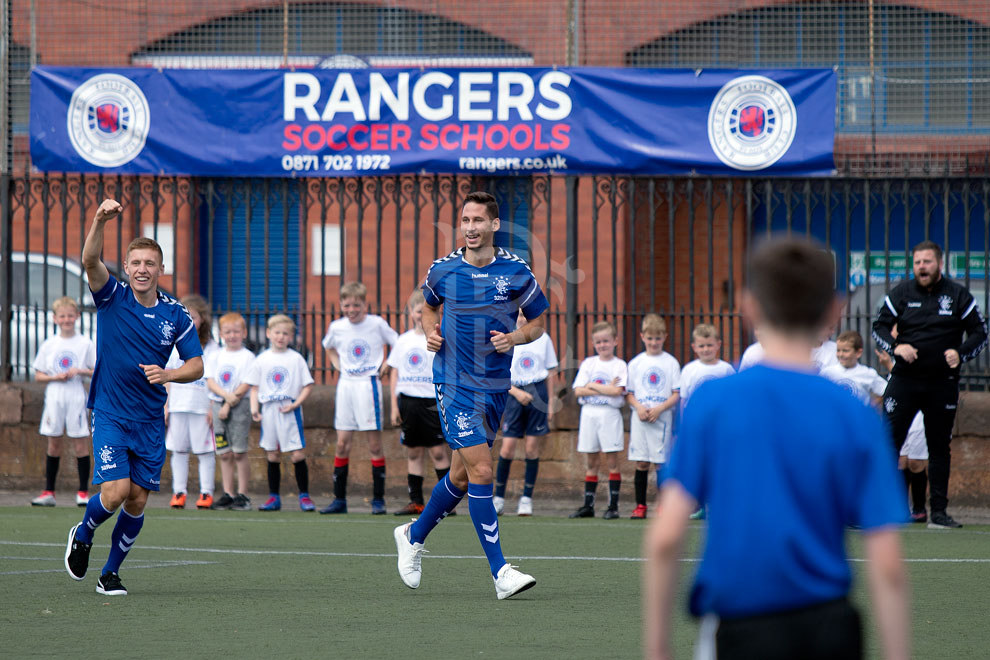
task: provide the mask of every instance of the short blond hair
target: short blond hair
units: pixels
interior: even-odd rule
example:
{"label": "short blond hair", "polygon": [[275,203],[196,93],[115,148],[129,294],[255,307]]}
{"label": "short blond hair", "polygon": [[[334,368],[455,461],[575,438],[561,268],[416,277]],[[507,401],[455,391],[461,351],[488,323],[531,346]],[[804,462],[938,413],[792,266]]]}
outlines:
{"label": "short blond hair", "polygon": [[714,325],[705,323],[697,324],[692,332],[692,339],[694,340],[712,338],[719,341],[721,340],[719,332]]}
{"label": "short blond hair", "polygon": [[80,309],[76,300],[69,296],[64,296],[55,300],[52,304],[52,311],[57,312],[59,308],[68,307],[73,307],[77,315],[80,313]]}
{"label": "short blond hair", "polygon": [[267,329],[272,329],[277,326],[282,325],[291,325],[293,332],[295,329],[295,323],[292,318],[284,314],[276,314],[268,318],[266,325]]}
{"label": "short blond hair", "polygon": [[425,304],[425,297],[421,290],[417,288],[411,294],[408,299],[406,306],[406,311],[410,310],[417,305]]}
{"label": "short blond hair", "polygon": [[353,281],[342,284],[340,291],[340,300],[342,301],[346,298],[357,298],[365,302],[367,295],[367,287],[362,283],[358,281]]}
{"label": "short blond hair", "polygon": [[128,246],[125,254],[129,257],[129,255],[132,251],[140,249],[149,249],[157,252],[159,259],[159,266],[163,265],[164,260],[162,248],[158,242],[151,238],[145,237],[139,237],[132,240]]}
{"label": "short blond hair", "polygon": [[240,313],[234,312],[228,312],[220,317],[218,321],[218,326],[222,329],[225,324],[230,324],[239,323],[246,332],[246,321]]}
{"label": "short blond hair", "polygon": [[601,321],[596,323],[592,326],[591,331],[592,336],[600,332],[607,330],[610,332],[613,338],[617,337],[617,331],[615,326],[611,322],[607,321]]}
{"label": "short blond hair", "polygon": [[650,333],[661,334],[666,334],[667,330],[665,322],[658,314],[651,313],[644,316],[641,325],[641,333],[645,335]]}

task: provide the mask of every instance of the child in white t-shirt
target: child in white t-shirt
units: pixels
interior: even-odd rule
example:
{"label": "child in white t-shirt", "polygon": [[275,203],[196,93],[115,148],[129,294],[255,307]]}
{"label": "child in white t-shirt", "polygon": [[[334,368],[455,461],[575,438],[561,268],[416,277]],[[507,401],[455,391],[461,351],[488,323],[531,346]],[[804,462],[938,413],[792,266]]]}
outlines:
{"label": "child in white t-shirt", "polygon": [[649,472],[652,466],[657,475],[656,485],[659,489],[661,481],[660,473],[669,453],[673,423],[673,411],[679,400],[680,379],[681,371],[678,361],[662,349],[667,336],[665,321],[655,313],[644,316],[641,327],[641,337],[646,350],[631,360],[628,366],[628,379],[626,398],[633,410],[630,425],[629,460],[637,462],[634,481],[636,506],[631,516],[635,519],[646,519],[648,510],[646,502]]}
{"label": "child in white t-shirt", "polygon": [[70,297],[63,297],[53,301],[52,308],[55,322],[60,332],[44,341],[33,363],[36,382],[46,382],[44,408],[39,433],[47,439],[46,466],[46,485],[41,494],[31,502],[33,506],[55,506],[55,485],[61,457],[63,433],[73,439],[79,482],[75,504],[85,507],[88,502],[88,488],[91,466],[88,416],[86,407],[87,394],[82,381],[82,376],[92,376],[96,360],[95,345],[89,338],[76,332],[75,325],[80,315],[76,301]]}
{"label": "child in white t-shirt", "polygon": [[[249,397],[250,385],[243,381],[256,356],[243,345],[246,334],[246,321],[240,314],[233,312],[222,316],[218,322],[224,349],[212,353],[206,361],[204,374],[210,391],[216,452],[220,458],[223,493],[213,504],[212,509],[251,510],[248,494],[250,469],[248,460],[249,436],[252,422]],[[237,489],[233,488],[235,468],[237,475]]]}
{"label": "child in white t-shirt", "polygon": [[846,331],[839,335],[836,344],[836,351],[837,363],[821,370],[821,375],[845,388],[864,403],[868,405],[878,405],[888,382],[878,374],[876,370],[859,362],[862,356],[864,344],[862,336],[857,331]]}
{"label": "child in white t-shirt", "polygon": [[341,307],[344,317],[331,323],[322,342],[330,362],[340,373],[336,391],[334,428],[337,436],[334,464],[334,500],[320,514],[347,514],[346,498],[350,448],[355,431],[366,433],[371,459],[373,484],[372,515],[381,515],[386,513],[384,497],[385,479],[385,461],[380,434],[383,414],[381,380],[388,372],[384,347],[396,345],[397,335],[380,316],[367,314],[367,289],[361,282],[349,282],[340,288]]}
{"label": "child in white t-shirt", "polygon": [[305,452],[305,441],[301,406],[311,392],[314,381],[304,357],[288,347],[295,335],[295,323],[289,316],[278,314],[268,318],[266,334],[271,347],[262,352],[246,371],[244,382],[250,385],[250,407],[253,420],[261,423],[261,448],[267,453],[267,473],[270,496],[258,511],[279,511],[281,507],[280,489],[281,475],[281,453],[290,453],[297,483],[300,509],[305,512],[314,511],[315,506],[309,495],[309,478]]}
{"label": "child in white t-shirt", "polygon": [[[169,394],[165,409],[165,415],[168,428],[166,435],[166,448],[171,452],[171,462],[173,495],[169,505],[175,509],[185,508],[190,452],[197,456],[200,486],[200,495],[195,507],[208,510],[213,505],[216,459],[208,390],[205,377],[190,383],[166,383]],[[190,315],[202,346],[204,363],[220,348],[211,337],[211,314],[209,304],[200,296],[194,294],[184,297],[181,301]],[[165,369],[177,369],[184,363],[174,348]]]}
{"label": "child in white t-shirt", "polygon": [[627,364],[615,355],[617,331],[611,323],[603,321],[592,326],[592,342],[597,355],[586,358],[581,364],[573,384],[574,392],[581,407],[577,452],[586,454],[587,466],[584,484],[584,504],[569,516],[573,518],[594,517],[595,492],[597,488],[599,467],[603,455],[609,472],[609,505],[604,515],[605,519],[617,519],[621,475],[619,471],[619,456],[625,445],[621,409],[624,405],[624,396],[627,379]]}

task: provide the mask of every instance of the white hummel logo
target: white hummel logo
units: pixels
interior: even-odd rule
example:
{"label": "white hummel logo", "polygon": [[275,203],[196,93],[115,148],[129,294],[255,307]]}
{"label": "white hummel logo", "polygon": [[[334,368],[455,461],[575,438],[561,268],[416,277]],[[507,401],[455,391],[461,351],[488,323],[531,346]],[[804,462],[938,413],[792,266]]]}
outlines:
{"label": "white hummel logo", "polygon": [[130,538],[126,535],[122,533],[122,539],[119,545],[120,550],[124,552],[129,552],[135,541],[137,537]]}
{"label": "white hummel logo", "polygon": [[497,530],[498,523],[496,521],[490,525],[481,524],[482,529],[487,532],[494,532],[494,535],[487,534],[486,533],[484,537],[486,541],[493,544],[498,542],[499,538],[499,534]]}
{"label": "white hummel logo", "polygon": [[155,318],[155,316],[154,314],[150,314],[146,313],[142,315],[146,318],[151,318],[151,319]]}
{"label": "white hummel logo", "polygon": [[497,521],[489,525],[481,524],[482,529],[483,529],[488,532],[490,532],[494,531],[497,527],[498,524]]}

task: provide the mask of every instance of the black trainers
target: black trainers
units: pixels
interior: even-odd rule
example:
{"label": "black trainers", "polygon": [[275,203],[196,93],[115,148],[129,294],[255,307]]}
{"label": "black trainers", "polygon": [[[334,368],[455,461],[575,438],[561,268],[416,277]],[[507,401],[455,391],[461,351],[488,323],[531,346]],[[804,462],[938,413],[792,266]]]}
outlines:
{"label": "black trainers", "polygon": [[70,577],[75,580],[80,581],[84,579],[88,569],[88,562],[92,544],[87,544],[77,540],[75,536],[77,529],[82,525],[82,521],[73,526],[70,530],[68,536],[65,554],[65,567]]}
{"label": "black trainers", "polygon": [[241,511],[249,511],[252,507],[250,503],[250,499],[244,494],[238,493],[233,499],[233,501],[229,508],[232,510]]}
{"label": "black trainers", "polygon": [[231,508],[235,501],[226,491],[222,496],[215,501],[209,508],[213,510],[226,510]]}
{"label": "black trainers", "polygon": [[127,590],[122,584],[119,575],[113,572],[109,572],[103,574],[99,579],[96,588],[96,592],[104,595],[113,596],[120,596],[127,595]]}
{"label": "black trainers", "polygon": [[960,528],[963,526],[956,521],[944,511],[932,511],[927,527],[930,529],[953,529]]}
{"label": "black trainers", "polygon": [[605,519],[619,519],[620,517],[617,509],[610,508],[605,511],[603,518]]}
{"label": "black trainers", "polygon": [[593,507],[585,505],[581,507],[573,513],[569,515],[569,518],[589,518],[594,517],[594,511]]}

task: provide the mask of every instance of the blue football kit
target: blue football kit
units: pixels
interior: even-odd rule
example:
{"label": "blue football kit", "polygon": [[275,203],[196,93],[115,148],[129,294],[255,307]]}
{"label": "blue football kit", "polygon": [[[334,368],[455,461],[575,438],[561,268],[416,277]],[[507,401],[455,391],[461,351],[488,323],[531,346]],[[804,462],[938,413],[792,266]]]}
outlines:
{"label": "blue football kit", "polygon": [[111,277],[100,290],[93,293],[97,308],[97,361],[90,389],[88,407],[92,409],[92,434],[95,463],[94,484],[126,478],[149,490],[159,491],[161,471],[165,457],[165,425],[163,411],[168,395],[164,385],[150,385],[140,364],[156,364],[164,369],[174,345],[183,361],[202,355],[199,339],[189,314],[178,301],[160,292],[155,307],[145,307],[138,302],[129,286]]}
{"label": "blue football kit", "polygon": [[509,387],[512,352],[498,353],[491,341],[491,331],[506,333],[514,331],[519,310],[528,319],[536,318],[548,308],[548,302],[531,270],[524,260],[499,247],[491,262],[478,268],[464,260],[464,247],[434,262],[429,270],[422,288],[427,304],[433,307],[443,306],[441,329],[443,343],[433,362],[433,376],[445,437],[453,449],[493,442],[504,410]]}
{"label": "blue football kit", "polygon": [[[845,531],[850,525],[869,530],[905,523],[907,512],[903,485],[896,471],[897,458],[880,415],[837,384],[810,373],[758,365],[737,374],[705,383],[693,394],[672,453],[667,478],[675,480],[708,511],[708,526],[703,554],[690,597],[690,611],[697,616],[712,614],[729,619],[793,610],[846,597],[852,579],[845,551]],[[788,542],[768,543],[765,539],[784,539]]]}

